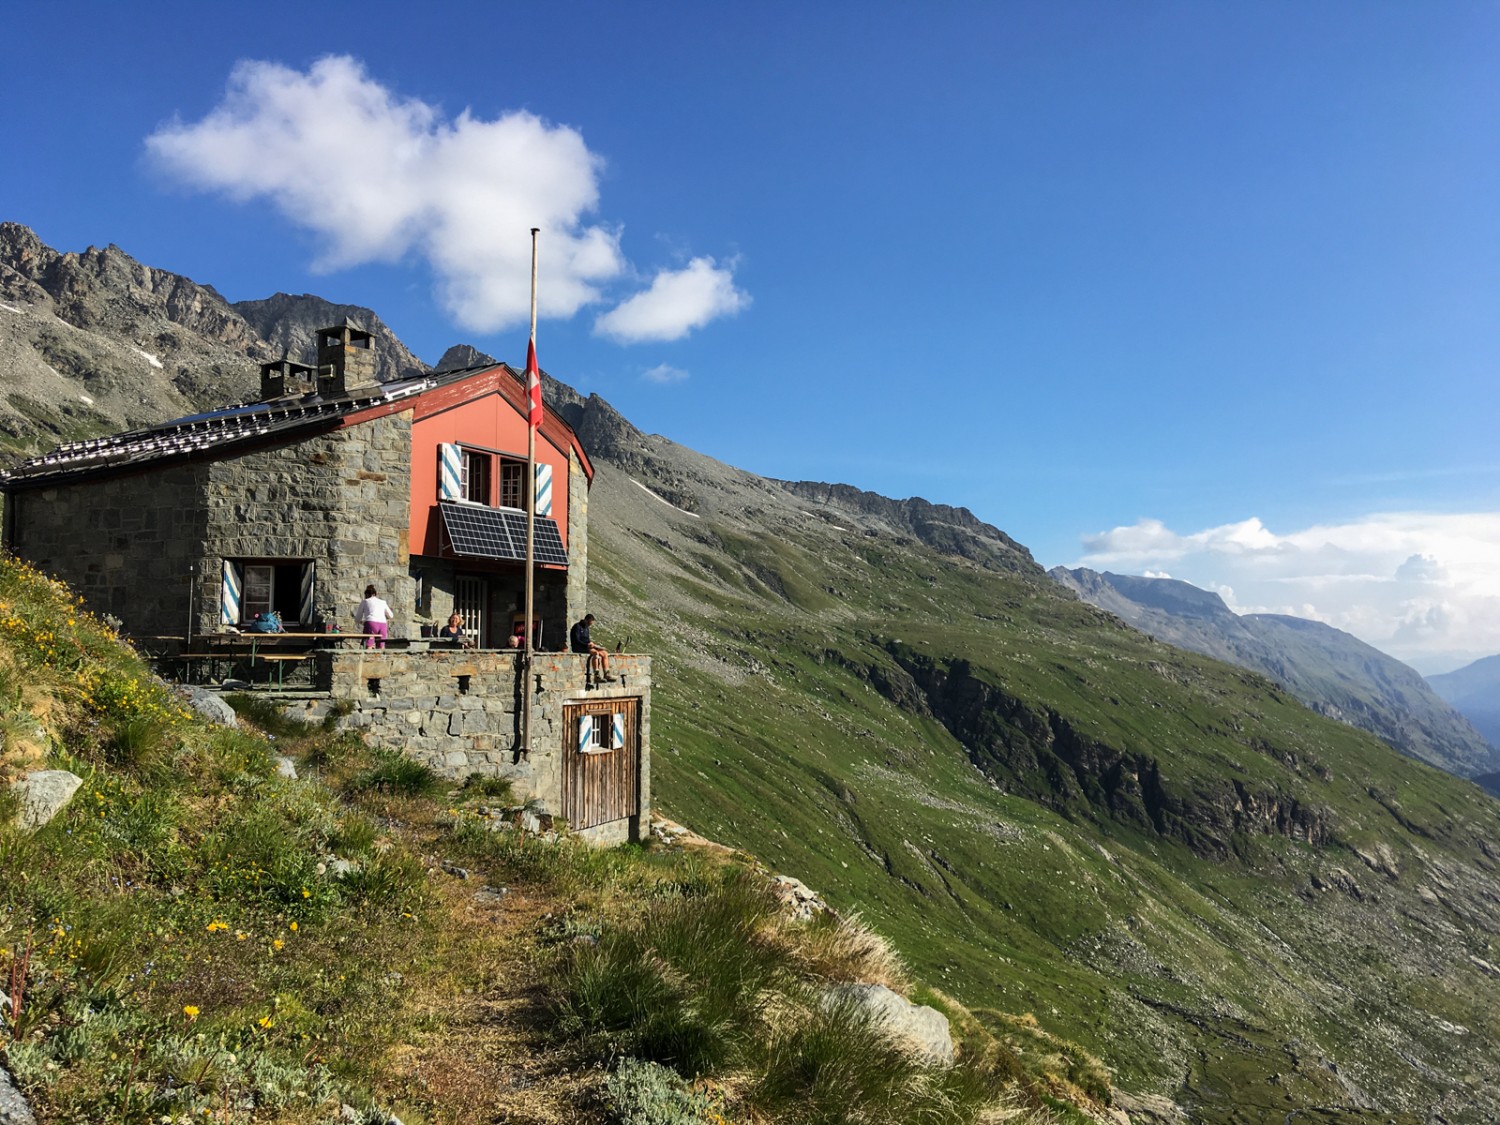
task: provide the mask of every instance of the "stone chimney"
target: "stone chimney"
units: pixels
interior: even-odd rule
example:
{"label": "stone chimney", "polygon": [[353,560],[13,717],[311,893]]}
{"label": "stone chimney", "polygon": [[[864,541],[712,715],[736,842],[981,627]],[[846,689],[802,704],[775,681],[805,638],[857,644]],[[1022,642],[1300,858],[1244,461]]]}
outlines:
{"label": "stone chimney", "polygon": [[322,329],[317,332],[318,393],[326,397],[342,394],[349,390],[377,383],[375,368],[375,354],[372,334],[346,318],[342,324]]}
{"label": "stone chimney", "polygon": [[317,389],[317,373],[314,367],[284,358],[278,361],[261,364],[261,400],[265,401],[290,396],[298,396],[311,393]]}

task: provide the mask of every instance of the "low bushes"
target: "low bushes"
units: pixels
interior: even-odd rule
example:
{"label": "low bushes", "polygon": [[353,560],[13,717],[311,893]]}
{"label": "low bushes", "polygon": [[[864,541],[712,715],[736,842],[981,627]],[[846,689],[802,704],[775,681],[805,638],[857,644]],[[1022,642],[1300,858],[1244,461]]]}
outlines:
{"label": "low bushes", "polygon": [[[793,1125],[851,1122],[969,1123],[999,1095],[1000,1085],[990,1072],[965,1063],[945,1071],[922,1067],[850,1001],[833,999],[824,989],[828,980],[807,968],[827,957],[828,935],[839,930],[838,920],[799,925],[783,920],[758,878],[730,870],[716,886],[658,900],[630,920],[604,925],[596,941],[574,938],[556,966],[552,984],[560,1030],[592,1042],[601,1056],[624,1056],[668,1066],[687,1078],[714,1078],[737,1090],[730,1109]],[[840,940],[889,966],[895,959],[873,934],[854,942],[851,928]]]}

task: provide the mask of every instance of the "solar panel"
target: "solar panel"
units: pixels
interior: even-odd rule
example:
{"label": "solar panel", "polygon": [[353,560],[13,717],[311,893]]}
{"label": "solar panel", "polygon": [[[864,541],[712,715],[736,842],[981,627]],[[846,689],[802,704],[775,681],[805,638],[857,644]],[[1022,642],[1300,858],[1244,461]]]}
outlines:
{"label": "solar panel", "polygon": [[[453,552],[459,556],[525,561],[526,520],[523,512],[459,503],[441,503],[440,507]],[[534,554],[537,563],[567,565],[568,559],[555,520],[540,516],[535,519]]]}
{"label": "solar panel", "polygon": [[[568,565],[568,558],[555,521],[551,517],[535,516],[533,544],[535,560],[540,564]],[[505,517],[510,530],[512,539],[518,546],[524,558],[526,520],[524,513],[511,510],[500,513]]]}

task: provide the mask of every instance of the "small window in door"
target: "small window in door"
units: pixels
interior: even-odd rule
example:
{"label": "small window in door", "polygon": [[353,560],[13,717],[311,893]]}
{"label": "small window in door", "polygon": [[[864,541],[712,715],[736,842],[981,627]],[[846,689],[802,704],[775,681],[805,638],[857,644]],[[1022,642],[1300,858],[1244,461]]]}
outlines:
{"label": "small window in door", "polygon": [[624,715],[620,712],[602,712],[579,715],[578,748],[582,753],[606,753],[623,746],[624,737]]}

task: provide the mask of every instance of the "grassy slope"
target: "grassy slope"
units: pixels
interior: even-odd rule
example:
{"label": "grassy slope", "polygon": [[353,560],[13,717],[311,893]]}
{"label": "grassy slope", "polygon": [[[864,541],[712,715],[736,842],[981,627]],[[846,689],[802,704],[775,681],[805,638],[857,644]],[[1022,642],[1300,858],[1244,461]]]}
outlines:
{"label": "grassy slope", "polygon": [[[697,519],[652,502],[607,466],[596,481],[590,583],[601,627],[656,655],[653,740],[656,798],[669,814],[754,853],[860,910],[926,974],[972,1006],[1034,1011],[1045,1026],[1100,1052],[1126,1086],[1177,1094],[1205,1120],[1253,1120],[1298,1106],[1380,1107],[1415,1117],[1435,1105],[1457,1119],[1482,1120],[1500,1109],[1496,981],[1469,957],[1497,962],[1496,865],[1480,845],[1500,841],[1500,807],[1479,792],[1342,725],[1323,721],[1255,675],[1159,645],[1032,578],[985,571],[884,534],[866,535],[855,515],[776,503],[763,486],[709,480]],[[970,679],[998,689],[1030,719],[1053,714],[1097,745],[1157,762],[1168,795],[1200,811],[1234,796],[1230,778],[1261,801],[1294,803],[1329,832],[1320,846],[1279,834],[1209,832],[1196,851],[1141,824],[1111,816],[1065,775],[1059,790],[1003,758],[1005,745],[1026,742],[1023,720],[993,731],[1000,755],[960,743],[918,703],[902,708],[871,684],[902,682],[893,651],[908,665],[967,662]],[[1376,871],[1383,845],[1397,876]]]}
{"label": "grassy slope", "polygon": [[[763,872],[721,849],[600,849],[505,829],[505,783],[483,778],[457,789],[400,754],[366,749],[356,736],[288,722],[261,698],[236,701],[262,731],[213,728],[191,717],[133,654],[54,582],[0,559],[0,986],[0,1056],[46,1123],[331,1122],[349,1102],[367,1125],[388,1120],[384,1106],[409,1123],[588,1125],[679,1105],[681,1125],[780,1122],[804,1125],[891,1121],[965,1125],[998,1106],[1029,1125],[1095,1120],[1107,1091],[1098,1062],[1022,1021],[995,1019],[992,1034],[943,995],[919,991],[951,1014],[963,1050],[952,1070],[920,1068],[858,1016],[818,1001],[829,981],[883,981],[901,988],[906,975],[887,947],[850,919],[791,920],[767,894]],[[41,830],[19,829],[10,779],[43,766],[73,770],[85,782],[74,800]],[[641,1061],[632,1086],[614,1066],[629,1056]],[[301,778],[282,777],[275,755],[293,760]],[[660,1063],[706,1079],[696,1090]]]}

